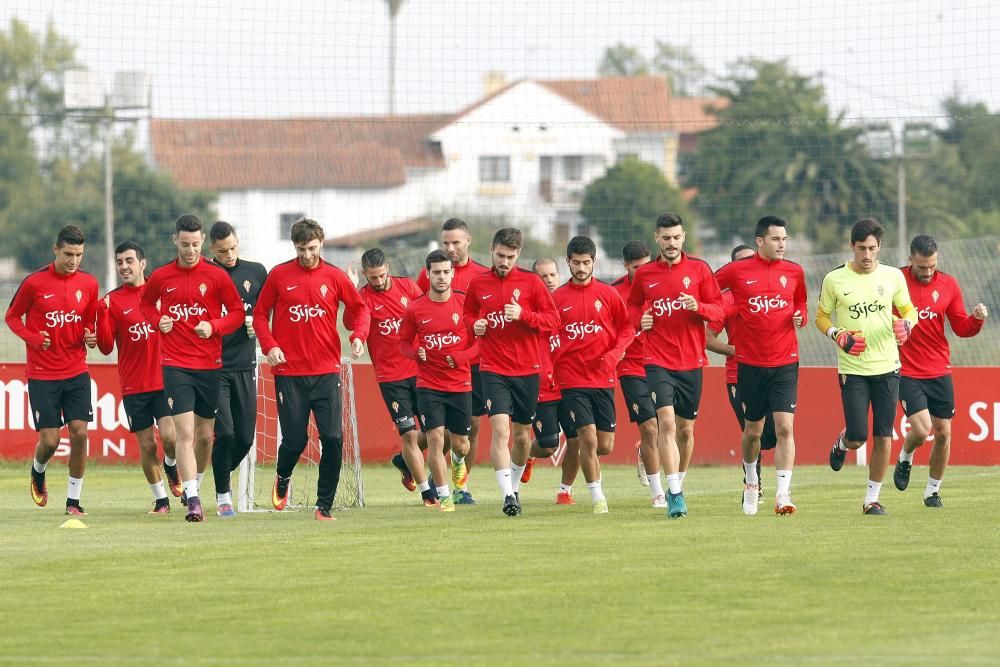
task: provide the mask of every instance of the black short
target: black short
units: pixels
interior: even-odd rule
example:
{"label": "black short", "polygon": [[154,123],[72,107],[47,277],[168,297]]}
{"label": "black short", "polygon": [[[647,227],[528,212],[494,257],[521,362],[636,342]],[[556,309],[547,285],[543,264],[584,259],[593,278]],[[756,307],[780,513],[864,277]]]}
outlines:
{"label": "black short", "polygon": [[166,366],[163,369],[164,392],[172,415],[177,415],[192,411],[197,415],[206,419],[214,419],[218,408],[221,385],[220,370],[197,370]]}
{"label": "black short", "polygon": [[60,380],[50,380],[28,379],[29,400],[36,431],[46,428],[61,428],[63,424],[73,421],[93,422],[93,406],[91,402],[90,374],[85,372],[68,379]]}
{"label": "black short", "polygon": [[397,381],[379,383],[380,391],[388,411],[400,435],[419,428],[419,415],[417,409],[417,397],[416,378],[412,377]]}
{"label": "black short", "polygon": [[535,419],[532,426],[537,445],[543,448],[556,448],[559,444],[560,429],[559,414],[559,400],[538,402]]}
{"label": "black short", "polygon": [[240,443],[251,443],[255,437],[257,409],[257,393],[254,369],[238,370],[223,369],[220,373],[220,392],[214,430],[216,437],[235,437]]}
{"label": "black short", "polygon": [[744,407],[744,417],[750,421],[758,421],[773,412],[786,412],[794,414],[797,401],[798,362],[776,367],[766,367],[738,364],[738,384]]}
{"label": "black short", "polygon": [[640,424],[650,419],[656,419],[656,408],[653,403],[646,378],[637,376],[623,376],[619,380],[623,396],[628,407],[629,418],[631,422]]}
{"label": "black short", "polygon": [[522,376],[511,377],[489,372],[480,372],[485,398],[485,406],[490,417],[503,414],[509,415],[514,423],[529,425],[534,421],[539,390],[539,378],[537,374]]}
{"label": "black short", "polygon": [[[730,403],[732,409],[738,421],[741,433],[745,428],[744,407],[738,384],[731,383],[727,385],[727,397]],[[768,412],[765,417],[764,428],[761,437],[761,449],[766,450],[775,449],[777,440],[773,412]]]}
{"label": "black short", "polygon": [[578,389],[563,389],[559,410],[560,423],[568,439],[576,437],[578,428],[589,425],[595,425],[598,431],[614,433],[616,424],[616,418],[613,388],[582,388]]}
{"label": "black short", "polygon": [[930,379],[920,379],[901,377],[899,387],[899,400],[905,414],[909,417],[923,410],[928,410],[931,416],[940,419],[953,419],[955,412],[954,390],[952,374]]}
{"label": "black short", "polygon": [[447,392],[425,388],[416,388],[417,403],[426,431],[441,427],[456,435],[468,435],[471,429],[471,392]]}
{"label": "black short", "polygon": [[653,402],[657,410],[664,407],[673,407],[676,415],[682,418],[692,420],[697,417],[701,398],[703,377],[702,368],[684,371],[676,371],[653,365],[646,365],[647,381]]}
{"label": "black short", "polygon": [[160,390],[127,395],[123,396],[123,404],[129,426],[130,432],[135,433],[145,430],[151,427],[162,418],[170,415],[170,410],[164,392]]}
{"label": "black short", "polygon": [[471,366],[472,398],[471,396],[472,406],[472,416],[477,417],[487,414],[486,402],[479,364]]}
{"label": "black short", "polygon": [[838,374],[845,420],[847,440],[853,442],[863,442],[867,440],[868,432],[868,410],[871,405],[872,417],[873,435],[877,437],[892,437],[899,390],[900,375],[898,371],[872,376],[845,374]]}

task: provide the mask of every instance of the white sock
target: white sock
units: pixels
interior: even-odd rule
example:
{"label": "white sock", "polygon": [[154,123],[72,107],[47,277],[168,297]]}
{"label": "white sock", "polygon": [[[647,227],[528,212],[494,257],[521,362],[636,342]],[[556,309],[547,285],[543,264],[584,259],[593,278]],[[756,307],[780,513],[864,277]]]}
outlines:
{"label": "white sock", "polygon": [[939,493],[940,487],[943,481],[929,477],[926,488],[925,487],[924,498],[929,497],[935,493]]}
{"label": "white sock", "polygon": [[83,478],[77,478],[69,476],[68,481],[67,498],[71,500],[79,501],[81,496],[83,483]]}
{"label": "white sock", "polygon": [[914,452],[906,452],[905,447],[901,449],[899,456],[898,461],[903,462],[908,462],[912,464]]}
{"label": "white sock", "polygon": [[882,483],[871,481],[873,480],[868,480],[867,485],[867,489],[865,499],[865,505],[868,505],[878,501]]}
{"label": "white sock", "polygon": [[448,484],[444,484],[446,485],[436,487],[439,498],[443,499],[451,496],[450,488]]}
{"label": "white sock", "polygon": [[232,505],[231,494],[227,492],[222,494],[216,494],[217,500],[217,506],[225,504]]}
{"label": "white sock", "polygon": [[572,485],[568,485],[561,483],[560,484],[559,492],[562,493],[566,493],[570,495],[572,495]]}
{"label": "white sock", "polygon": [[681,481],[679,473],[674,473],[666,475],[669,492],[675,495],[681,493],[682,491]]}
{"label": "white sock", "polygon": [[459,456],[454,453],[452,450],[451,455],[451,459],[454,464],[460,464],[465,461],[465,457],[463,456]]}
{"label": "white sock", "polygon": [[507,496],[513,495],[512,480],[511,469],[503,469],[495,471],[496,479],[501,491],[502,496],[506,497]]}
{"label": "white sock", "polygon": [[164,456],[164,464],[170,466],[176,466],[177,462],[176,463],[176,459],[168,457],[169,456]]}
{"label": "white sock", "polygon": [[205,475],[204,471],[199,473],[196,473],[196,477],[197,487],[200,491],[200,486]]}
{"label": "white sock", "polygon": [[679,471],[678,474],[681,483],[682,485],[687,475],[687,471]]}
{"label": "white sock", "polygon": [[660,473],[658,472],[655,474],[647,474],[647,478],[649,485],[650,494],[652,499],[665,495],[663,490]]}
{"label": "white sock", "polygon": [[149,484],[149,487],[153,494],[155,500],[159,500],[167,498],[167,495],[165,490],[165,486],[162,480],[158,482],[153,484]]}
{"label": "white sock", "polygon": [[428,481],[426,480],[417,484],[417,489],[421,492],[429,490],[430,486]]}
{"label": "white sock", "polygon": [[198,497],[198,482],[195,480],[187,480],[183,482],[183,490],[187,497],[189,499],[193,497]]}
{"label": "white sock", "polygon": [[792,474],[792,470],[776,470],[776,495],[790,494],[790,486]]}
{"label": "white sock", "polygon": [[526,467],[518,465],[512,462],[511,465],[511,478],[512,488],[515,492],[519,490],[521,476]]}
{"label": "white sock", "polygon": [[601,480],[600,479],[596,481],[587,483],[588,490],[590,491],[592,502],[595,502],[606,499],[603,493]]}
{"label": "white sock", "polygon": [[33,468],[35,472],[40,473],[44,473],[47,467],[47,463],[41,463],[34,459],[33,462]]}
{"label": "white sock", "polygon": [[746,484],[754,486],[759,486],[759,480],[757,472],[757,460],[749,462],[744,461],[743,464]]}

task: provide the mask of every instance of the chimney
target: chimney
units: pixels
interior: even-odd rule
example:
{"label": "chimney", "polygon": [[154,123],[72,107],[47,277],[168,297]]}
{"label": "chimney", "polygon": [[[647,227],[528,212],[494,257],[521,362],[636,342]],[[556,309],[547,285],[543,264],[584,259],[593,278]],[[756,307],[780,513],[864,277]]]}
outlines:
{"label": "chimney", "polygon": [[507,81],[504,72],[496,70],[490,70],[483,75],[484,96],[491,96],[507,86]]}

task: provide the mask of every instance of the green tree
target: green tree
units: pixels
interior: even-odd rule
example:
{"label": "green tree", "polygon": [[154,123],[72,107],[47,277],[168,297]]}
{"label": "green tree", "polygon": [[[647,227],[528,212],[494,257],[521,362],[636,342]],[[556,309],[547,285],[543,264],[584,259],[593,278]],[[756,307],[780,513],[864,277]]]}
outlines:
{"label": "green tree", "polygon": [[[660,171],[653,165],[631,158],[622,161],[609,169],[606,175],[590,183],[586,189],[580,211],[581,215],[599,234],[605,253],[612,257],[618,256],[624,243],[636,239],[651,239],[653,231],[653,225],[658,215],[668,211],[679,213],[686,221],[690,219],[690,213],[680,191],[669,183]],[[693,239],[692,229],[688,229],[689,236]]]}
{"label": "green tree", "polygon": [[598,74],[603,77],[624,76],[641,76],[649,73],[649,66],[645,58],[637,48],[620,43],[606,49],[598,66]]}
{"label": "green tree", "polygon": [[664,41],[656,40],[656,52],[653,58],[652,65],[653,70],[666,76],[672,94],[682,97],[689,97],[701,94],[710,74],[707,68],[687,46],[674,45]]}

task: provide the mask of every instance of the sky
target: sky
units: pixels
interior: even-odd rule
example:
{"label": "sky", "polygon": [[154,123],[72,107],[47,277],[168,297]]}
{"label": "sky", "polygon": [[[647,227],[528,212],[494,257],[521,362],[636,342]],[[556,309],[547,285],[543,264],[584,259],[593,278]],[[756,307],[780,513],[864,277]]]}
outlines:
{"label": "sky", "polygon": [[[941,115],[940,101],[956,92],[1000,110],[1000,1],[853,0],[406,0],[398,17],[397,113],[454,111],[482,97],[484,73],[497,69],[511,79],[592,78],[605,47],[621,42],[652,55],[656,39],[690,47],[712,72],[724,73],[728,64],[741,57],[787,58],[800,73],[821,76],[832,108],[856,119],[933,119]],[[143,70],[152,73],[154,116],[177,118],[379,114],[387,112],[389,22],[384,0],[4,0],[0,13],[5,22],[14,16],[39,29],[49,20],[78,45],[78,60],[110,78],[115,70]]]}

